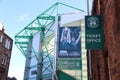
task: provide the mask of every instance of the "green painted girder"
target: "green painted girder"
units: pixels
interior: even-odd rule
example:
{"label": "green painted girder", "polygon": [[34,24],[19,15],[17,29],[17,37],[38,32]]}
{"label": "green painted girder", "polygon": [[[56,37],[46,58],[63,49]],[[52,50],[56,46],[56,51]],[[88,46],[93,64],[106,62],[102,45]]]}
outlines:
{"label": "green painted girder", "polygon": [[[51,68],[50,67],[52,66],[50,65],[46,66],[48,67],[42,66],[46,69],[42,71],[44,73],[47,69],[47,71],[52,72]],[[49,68],[50,68],[51,69],[49,69]]]}
{"label": "green painted girder", "polygon": [[31,30],[40,30],[40,27],[27,27],[24,29]]}
{"label": "green painted girder", "polygon": [[37,19],[48,20],[55,20],[55,16],[38,16]]}
{"label": "green painted girder", "polygon": [[19,33],[15,35],[15,39],[16,37],[17,36],[33,36],[28,34],[30,32],[28,31],[24,28],[25,29],[22,29]]}
{"label": "green painted girder", "polygon": [[45,37],[47,38],[46,39],[45,38],[46,42],[50,42],[53,38],[54,37],[54,33],[52,31],[51,34]]}
{"label": "green painted girder", "polygon": [[26,36],[22,35],[24,36],[15,36],[15,38],[23,38],[30,39],[34,36]]}
{"label": "green painted girder", "polygon": [[[58,5],[57,4],[57,3],[53,5],[49,8],[39,15],[37,17],[44,15],[50,10],[53,8],[55,9]],[[56,5],[57,5],[57,6],[56,7]],[[49,13],[49,15],[50,15],[50,14]]]}
{"label": "green painted girder", "polygon": [[[49,57],[50,55],[49,53],[45,58]],[[50,60],[51,62],[52,64],[52,60]]]}
{"label": "green painted girder", "polygon": [[16,45],[18,48],[22,53],[25,58],[26,56],[24,49],[23,48],[22,49],[20,45],[16,44]]}
{"label": "green painted girder", "polygon": [[[83,10],[78,8],[65,4],[58,2],[56,3],[46,10],[37,17],[50,13],[48,12],[53,9],[53,11],[51,11],[51,13],[54,12],[56,8],[57,10],[56,15],[55,16],[60,14],[59,9],[58,7],[61,6],[65,6],[70,8],[76,10],[83,12],[86,12]],[[51,14],[51,15],[52,15],[53,14]]]}
{"label": "green painted girder", "polygon": [[34,65],[30,66],[30,68],[36,68],[37,66],[38,65]]}
{"label": "green painted girder", "polygon": [[[49,63],[49,61],[45,61],[47,62],[40,63],[39,62],[37,66],[37,64],[35,65],[30,66],[30,68],[35,68],[39,65],[40,66],[44,64],[45,63]],[[51,65],[50,65],[45,68],[51,67]],[[52,59],[51,61],[53,61]]]}
{"label": "green painted girder", "polygon": [[15,44],[28,44],[28,42],[15,42]]}
{"label": "green painted girder", "polygon": [[85,12],[85,11],[75,7],[65,4],[59,2],[56,4],[60,5],[58,4],[66,6],[70,8],[72,8],[79,11],[84,12]]}
{"label": "green painted girder", "polygon": [[52,78],[52,73],[48,73],[50,74],[45,74],[41,76],[42,75],[37,76],[38,79],[44,78],[48,78],[48,80],[52,80],[49,78]]}
{"label": "green painted girder", "polygon": [[[38,24],[36,25],[40,27],[26,27],[23,29],[27,30],[27,33],[31,33],[32,37],[34,35],[34,31],[36,34],[38,31],[43,31],[43,27],[46,31],[45,33],[46,35],[48,31],[52,31],[50,27],[48,28],[46,28],[46,26],[51,25],[51,26],[55,23],[52,21],[48,23],[43,25],[42,24]],[[35,31],[36,31],[37,32],[35,32]]]}
{"label": "green painted girder", "polygon": [[33,53],[37,61],[38,61],[38,59],[37,52],[35,51],[33,46],[31,46],[31,50]]}
{"label": "green painted girder", "polygon": [[29,46],[21,46],[21,48],[27,48]]}
{"label": "green painted girder", "polygon": [[[46,51],[47,54],[50,55],[48,51],[47,45],[44,40],[43,44],[44,43]],[[52,62],[49,55],[48,58],[50,62],[51,67],[52,69]]]}

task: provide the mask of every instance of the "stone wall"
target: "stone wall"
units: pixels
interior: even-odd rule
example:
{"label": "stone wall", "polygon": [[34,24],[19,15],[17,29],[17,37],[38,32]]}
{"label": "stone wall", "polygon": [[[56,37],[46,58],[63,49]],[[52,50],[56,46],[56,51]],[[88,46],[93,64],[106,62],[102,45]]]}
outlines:
{"label": "stone wall", "polygon": [[6,80],[8,73],[10,61],[11,54],[13,41],[12,39],[0,30],[0,80]]}

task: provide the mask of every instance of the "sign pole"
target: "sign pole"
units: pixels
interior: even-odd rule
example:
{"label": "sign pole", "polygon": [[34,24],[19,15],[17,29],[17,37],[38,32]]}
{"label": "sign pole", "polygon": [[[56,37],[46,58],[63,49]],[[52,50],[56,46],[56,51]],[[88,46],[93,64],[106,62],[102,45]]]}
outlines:
{"label": "sign pole", "polygon": [[87,0],[87,13],[89,16],[89,0]]}
{"label": "sign pole", "polygon": [[[88,53],[88,58],[89,70],[89,80],[91,80],[92,76],[91,65],[91,50],[89,48]],[[89,16],[90,15],[89,12],[89,0],[87,0],[87,15]]]}

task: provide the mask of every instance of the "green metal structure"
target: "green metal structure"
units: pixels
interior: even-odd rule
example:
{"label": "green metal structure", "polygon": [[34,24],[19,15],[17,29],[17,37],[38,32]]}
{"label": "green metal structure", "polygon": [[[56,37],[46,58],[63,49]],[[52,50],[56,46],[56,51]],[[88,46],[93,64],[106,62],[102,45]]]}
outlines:
{"label": "green metal structure", "polygon": [[[52,6],[39,15],[23,29],[18,33],[15,36],[15,43],[16,45],[19,49],[25,58],[30,58],[34,56],[35,56],[37,61],[39,60],[39,59],[38,55],[42,56],[44,55],[43,59],[42,59],[43,61],[39,63],[32,66],[29,66],[30,69],[33,68],[40,66],[44,67],[45,69],[41,72],[44,73],[46,71],[48,71],[52,74],[46,75],[40,75],[36,77],[41,78],[47,78],[52,79],[52,76],[53,70],[50,69],[53,68],[53,62],[54,62],[53,58],[51,58],[50,54],[54,52],[54,35],[55,37],[54,29],[53,25],[55,24],[55,18],[56,16],[60,16],[64,13],[68,13],[72,11],[73,12],[77,11],[84,12],[83,10],[67,5],[59,2],[57,3],[56,3]],[[44,34],[41,39],[42,43],[42,45],[41,52],[36,52],[33,46],[31,48],[31,52],[35,54],[31,56],[29,56],[27,55],[28,51],[28,46],[30,42],[33,38],[33,36],[37,33],[39,32],[40,33],[42,32]],[[47,64],[49,62],[50,64],[46,66],[43,66],[43,64]],[[47,62],[45,62],[46,58],[50,60]],[[63,9],[67,8],[66,9],[66,10]],[[58,20],[59,22],[59,19]],[[47,54],[44,54],[45,53]]]}

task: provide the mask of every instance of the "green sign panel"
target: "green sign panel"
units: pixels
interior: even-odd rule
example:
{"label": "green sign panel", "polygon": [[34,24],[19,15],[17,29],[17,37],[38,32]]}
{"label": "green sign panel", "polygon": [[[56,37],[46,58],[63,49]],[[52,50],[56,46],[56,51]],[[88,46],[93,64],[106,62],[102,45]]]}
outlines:
{"label": "green sign panel", "polygon": [[102,16],[85,16],[85,25],[86,33],[85,31],[86,45],[86,49],[94,49],[92,50],[100,49],[104,49],[104,42],[103,27]]}
{"label": "green sign panel", "polygon": [[76,80],[73,76],[69,75],[66,73],[62,71],[58,70],[57,73],[58,79],[61,80]]}
{"label": "green sign panel", "polygon": [[80,70],[82,66],[81,60],[79,59],[59,59],[58,68],[61,70]]}

